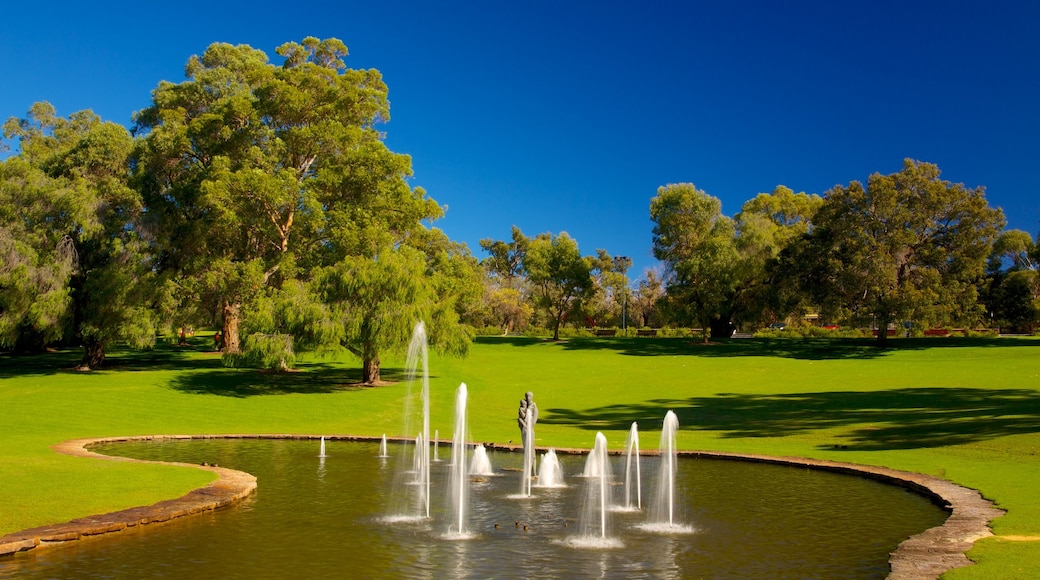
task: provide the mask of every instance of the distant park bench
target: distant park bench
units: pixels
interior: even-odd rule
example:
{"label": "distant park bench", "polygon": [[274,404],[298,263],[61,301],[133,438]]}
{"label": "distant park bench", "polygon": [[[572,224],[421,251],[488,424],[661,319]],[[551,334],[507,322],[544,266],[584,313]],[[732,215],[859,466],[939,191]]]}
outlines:
{"label": "distant park bench", "polygon": [[595,329],[595,335],[605,337],[612,337],[616,335],[618,329]]}
{"label": "distant park bench", "polygon": [[642,337],[657,337],[657,329],[637,329],[637,336]]}
{"label": "distant park bench", "polygon": [[949,329],[943,328],[937,328],[935,329],[928,329],[923,332],[924,336],[939,337],[947,337],[951,335]]}

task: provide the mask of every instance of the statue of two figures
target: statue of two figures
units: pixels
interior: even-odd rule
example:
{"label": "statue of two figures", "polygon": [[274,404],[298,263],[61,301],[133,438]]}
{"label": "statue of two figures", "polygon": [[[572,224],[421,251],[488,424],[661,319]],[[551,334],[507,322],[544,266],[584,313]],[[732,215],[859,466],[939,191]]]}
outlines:
{"label": "statue of two figures", "polygon": [[[533,392],[527,392],[521,401],[518,412],[518,426],[521,432],[521,439],[525,455],[525,459],[529,457],[533,458],[534,450],[534,428],[538,418],[538,411],[536,403],[533,400]],[[534,473],[534,468],[533,461],[524,461],[530,471],[528,475],[533,477]]]}

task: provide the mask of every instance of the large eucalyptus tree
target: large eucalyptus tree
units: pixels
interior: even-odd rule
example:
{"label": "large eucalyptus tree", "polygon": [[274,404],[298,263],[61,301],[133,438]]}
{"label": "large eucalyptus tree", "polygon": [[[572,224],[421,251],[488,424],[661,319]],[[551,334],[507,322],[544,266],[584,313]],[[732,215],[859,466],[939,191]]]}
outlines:
{"label": "large eucalyptus tree", "polygon": [[[276,50],[284,62],[275,66],[263,52],[244,45],[215,44],[187,62],[187,80],[178,84],[163,82],[154,90],[152,106],[136,114],[137,131],[144,136],[137,173],[157,240],[163,245],[161,265],[181,293],[186,307],[214,313],[221,321],[227,355],[240,352],[240,322],[268,349],[272,334],[291,332],[304,342],[327,346],[333,340],[364,358],[367,379],[378,376],[378,357],[371,348],[357,348],[372,331],[400,337],[402,327],[412,327],[420,313],[400,307],[410,294],[384,291],[431,283],[421,258],[408,248],[411,240],[429,233],[422,221],[440,218],[443,210],[420,189],[410,186],[411,158],[388,150],[376,125],[389,120],[388,89],[377,70],[354,70],[345,66],[346,46],[339,40],[308,37],[301,43],[286,43]],[[271,316],[293,305],[308,304],[311,316],[298,319]],[[400,319],[391,330],[380,317],[396,308]],[[324,325],[338,319],[340,328],[334,332]],[[384,301],[379,308],[361,306],[374,300]],[[349,277],[346,287],[333,281]],[[274,343],[285,344],[284,337],[274,336]],[[329,307],[342,315],[329,318]]]}

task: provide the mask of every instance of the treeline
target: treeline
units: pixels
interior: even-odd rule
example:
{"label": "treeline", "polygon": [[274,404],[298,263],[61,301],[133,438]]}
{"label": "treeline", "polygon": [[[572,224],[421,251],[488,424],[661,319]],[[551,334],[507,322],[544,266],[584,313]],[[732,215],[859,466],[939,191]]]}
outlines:
{"label": "treeline", "polygon": [[843,326],[874,331],[882,344],[892,332],[922,335],[932,328],[989,328],[1033,334],[1040,319],[1040,247],[1028,233],[1018,230],[1005,231],[1002,211],[989,207],[983,190],[941,180],[938,166],[907,159],[900,172],[832,188],[822,196],[795,192],[783,186],[750,199],[733,218],[723,214],[720,201],[689,183],[662,186],[650,203],[654,255],[665,265],[662,273],[649,272],[631,289],[626,273],[631,262],[602,251],[581,259],[575,242],[565,235],[542,235],[530,241],[515,227],[510,241],[483,240],[480,245],[490,255],[483,263],[489,274],[488,306],[492,321],[504,330],[521,329],[533,320],[550,327],[556,337],[563,322],[577,326],[698,328],[706,341],[712,335],[727,336],[735,329],[752,331],[768,327]]}
{"label": "treeline", "polygon": [[842,324],[991,325],[1033,331],[1038,313],[1037,247],[1029,233],[1002,230],[1003,215],[986,204],[983,191],[941,181],[937,167],[908,160],[902,172],[834,188],[821,197],[780,188],[750,200],[733,219],[722,214],[719,201],[689,184],[662,186],[650,203],[654,254],[665,266],[630,283],[631,260],[602,250],[585,257],[567,233],[527,236],[515,226],[508,240],[483,239],[484,261],[428,224],[442,215],[442,208],[419,187],[410,186],[411,159],[388,149],[377,126],[389,119],[388,91],[378,71],[347,69],[343,42],[309,38],[277,48],[283,64],[273,65],[265,53],[244,45],[215,44],[188,61],[183,83],[159,82],[149,106],[133,115],[131,130],[84,110],[63,118],[46,102],[3,124],[4,137],[15,152],[0,163],[0,349],[35,352],[56,344],[83,346],[82,368],[97,368],[114,342],[144,348],[184,327],[219,328],[225,363],[290,368],[297,352],[348,349],[363,361],[365,383],[380,382],[380,354],[404,348],[416,321],[425,321],[431,344],[444,352],[465,354],[475,330],[521,331],[535,325],[559,336],[561,327],[695,327],[720,331],[801,320],[809,312]]}

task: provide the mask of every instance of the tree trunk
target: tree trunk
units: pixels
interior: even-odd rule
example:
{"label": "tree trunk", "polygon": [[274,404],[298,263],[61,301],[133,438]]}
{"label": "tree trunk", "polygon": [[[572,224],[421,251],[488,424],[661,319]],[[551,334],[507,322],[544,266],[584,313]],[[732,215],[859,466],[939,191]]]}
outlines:
{"label": "tree trunk", "polygon": [[240,339],[239,335],[240,305],[225,303],[223,310],[222,332],[223,352],[226,354],[231,354],[235,355],[240,354]]}
{"label": "tree trunk", "polygon": [[883,347],[887,346],[887,340],[889,321],[887,320],[878,320],[878,333],[875,344],[879,347]]}
{"label": "tree trunk", "polygon": [[100,368],[105,359],[105,346],[102,341],[94,339],[88,339],[84,341],[84,355],[78,368],[80,370],[91,370]]}
{"label": "tree trunk", "polygon": [[380,366],[381,362],[379,357],[377,355],[364,358],[363,363],[363,375],[362,380],[363,384],[372,385],[378,384],[380,380]]}

